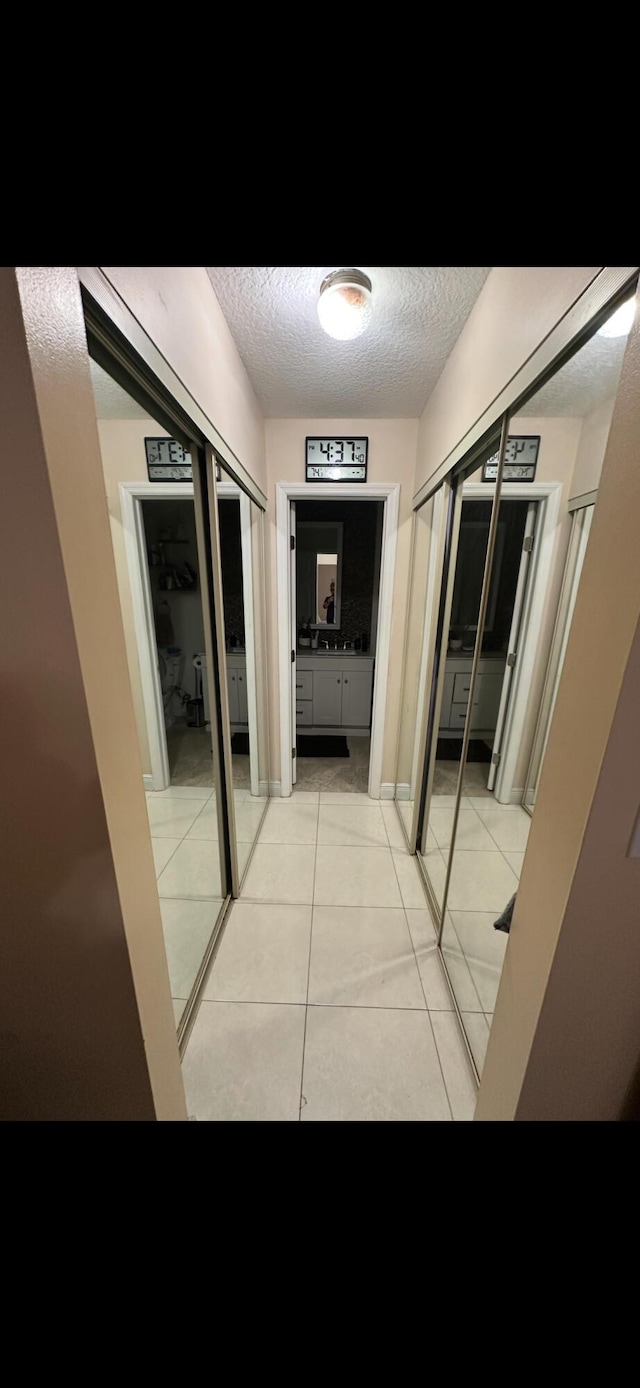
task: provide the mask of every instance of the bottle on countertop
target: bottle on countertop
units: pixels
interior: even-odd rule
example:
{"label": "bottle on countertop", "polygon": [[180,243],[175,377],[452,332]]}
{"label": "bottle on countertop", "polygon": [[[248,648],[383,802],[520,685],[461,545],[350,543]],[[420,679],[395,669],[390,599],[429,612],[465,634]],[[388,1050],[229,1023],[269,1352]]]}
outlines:
{"label": "bottle on countertop", "polygon": [[363,632],[361,639],[361,647],[363,652],[368,651],[369,645],[369,640],[367,632]]}

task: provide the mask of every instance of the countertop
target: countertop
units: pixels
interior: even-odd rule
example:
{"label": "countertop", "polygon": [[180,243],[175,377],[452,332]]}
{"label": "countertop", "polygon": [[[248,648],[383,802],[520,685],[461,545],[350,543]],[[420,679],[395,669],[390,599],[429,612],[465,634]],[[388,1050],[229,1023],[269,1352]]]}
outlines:
{"label": "countertop", "polygon": [[[458,659],[468,662],[473,660],[474,650],[466,651],[446,651],[446,659],[447,663]],[[481,657],[482,661],[491,660],[506,662],[507,652],[482,652]]]}
{"label": "countertop", "polygon": [[345,667],[345,663],[357,665],[363,670],[373,670],[376,658],[369,652],[364,653],[356,651],[309,651],[303,648],[302,650],[298,649],[296,653],[296,663],[299,670],[325,668],[332,670]]}

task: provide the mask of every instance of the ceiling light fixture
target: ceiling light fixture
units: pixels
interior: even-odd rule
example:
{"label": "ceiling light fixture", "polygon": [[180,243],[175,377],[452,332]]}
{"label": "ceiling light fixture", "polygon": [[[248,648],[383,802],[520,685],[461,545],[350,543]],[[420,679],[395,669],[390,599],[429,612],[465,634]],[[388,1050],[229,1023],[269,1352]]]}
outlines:
{"label": "ceiling light fixture", "polygon": [[598,335],[608,338],[612,338],[627,335],[631,329],[635,312],[635,297],[633,296],[627,300],[609,317],[598,331]]}
{"label": "ceiling light fixture", "polygon": [[328,335],[339,340],[349,340],[358,337],[367,327],[372,315],[371,280],[359,269],[341,269],[327,276],[322,282],[317,308],[321,325]]}

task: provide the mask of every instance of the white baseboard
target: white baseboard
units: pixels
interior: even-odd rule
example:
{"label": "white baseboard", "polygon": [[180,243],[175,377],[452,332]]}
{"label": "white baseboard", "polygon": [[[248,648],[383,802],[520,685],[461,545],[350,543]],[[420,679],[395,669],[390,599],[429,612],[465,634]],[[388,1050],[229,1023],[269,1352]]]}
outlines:
{"label": "white baseboard", "polygon": [[259,781],[259,797],[267,797],[271,793],[269,787],[269,783],[266,779]]}
{"label": "white baseboard", "polygon": [[143,782],[145,791],[153,791],[154,787],[153,780],[153,776],[150,774],[143,774]]}
{"label": "white baseboard", "polygon": [[516,788],[512,788],[508,801],[501,802],[494,796],[497,803],[521,804],[524,793],[524,788]]}
{"label": "white baseboard", "polygon": [[380,788],[380,800],[393,800],[395,797],[395,787],[394,783],[381,783]]}
{"label": "white baseboard", "polygon": [[411,786],[407,783],[398,783],[395,789],[395,798],[398,800],[409,800],[411,797]]}
{"label": "white baseboard", "polygon": [[282,790],[281,781],[270,781],[269,789],[271,797],[282,797]]}

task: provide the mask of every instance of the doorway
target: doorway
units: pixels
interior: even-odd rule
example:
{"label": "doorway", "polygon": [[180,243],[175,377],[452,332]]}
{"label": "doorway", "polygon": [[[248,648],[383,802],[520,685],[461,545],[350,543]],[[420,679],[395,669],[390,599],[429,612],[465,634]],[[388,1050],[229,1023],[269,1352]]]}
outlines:
{"label": "doorway", "polygon": [[[362,787],[369,796],[380,799],[381,791],[384,731],[400,489],[398,485],[373,484],[347,485],[281,483],[276,485],[278,629],[280,697],[280,793],[288,797],[296,783],[302,788],[297,753],[298,736],[359,738],[362,759],[368,752],[368,773],[361,774]],[[368,544],[368,562],[371,574],[380,573],[374,591],[350,608],[350,597],[343,579],[344,595],[338,592],[340,569],[338,538],[329,548],[326,531],[315,555],[336,555],[336,561],[315,560],[315,588],[307,588],[306,611],[298,615],[297,521],[297,506],[318,501],[325,507],[333,501],[343,507],[350,501],[372,506],[373,523]],[[328,567],[335,567],[336,577],[325,592],[322,586]],[[343,565],[350,562],[344,542]],[[323,621],[324,614],[335,616],[333,622]],[[318,573],[322,592],[318,605]],[[368,649],[362,650],[363,632]],[[306,520],[321,521],[318,514]],[[333,595],[333,615],[328,609]]]}
{"label": "doorway", "polygon": [[464,779],[464,795],[475,798],[493,798],[496,787],[496,774],[502,758],[501,750],[513,687],[512,676],[522,638],[539,502],[513,498],[503,501],[497,528],[492,572],[472,705],[468,701],[477,629],[478,605],[482,584],[493,497],[463,495],[436,751],[432,790],[433,798],[456,795],[465,725],[470,722]]}
{"label": "doorway", "polygon": [[301,790],[340,793],[368,793],[371,726],[375,680],[382,530],[384,505],[383,501],[291,500],[290,505],[292,547],[291,615],[292,645],[295,655],[295,751],[292,771],[294,784]]}
{"label": "doorway", "polygon": [[188,497],[154,497],[140,501],[163,719],[157,734],[165,737],[170,787],[213,787],[213,766],[208,692],[205,678],[204,628],[198,564],[194,501]]}

